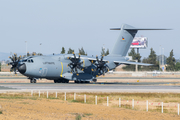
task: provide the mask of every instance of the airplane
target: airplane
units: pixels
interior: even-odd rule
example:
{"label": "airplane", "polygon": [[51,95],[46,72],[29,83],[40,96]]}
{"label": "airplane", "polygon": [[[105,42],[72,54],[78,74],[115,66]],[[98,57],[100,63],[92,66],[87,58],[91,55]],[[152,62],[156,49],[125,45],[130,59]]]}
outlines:
{"label": "airplane", "polygon": [[45,56],[32,56],[21,59],[16,57],[16,58],[11,57],[9,58],[13,61],[8,64],[8,65],[12,65],[11,70],[15,69],[14,70],[14,71],[18,70],[22,75],[27,76],[29,80],[30,78],[30,83],[36,83],[36,80],[44,78],[50,80],[54,80],[54,83],[69,83],[69,81],[74,81],[74,83],[88,83],[92,81],[96,82],[97,81],[96,77],[103,75],[109,71],[114,69],[120,65],[123,64],[130,65],[128,64],[149,66],[153,65],[151,64],[134,62],[128,61],[129,60],[126,56],[127,53],[129,49],[133,39],[138,31],[139,30],[170,30],[168,29],[157,29],[151,28],[153,29],[145,28],[136,28],[126,24],[122,24],[121,28],[112,28],[109,30],[120,30],[120,34],[110,54],[106,56],[102,56],[101,58],[98,58],[98,56],[94,57],[87,56],[75,54],[76,53],[70,54],[62,54]]}

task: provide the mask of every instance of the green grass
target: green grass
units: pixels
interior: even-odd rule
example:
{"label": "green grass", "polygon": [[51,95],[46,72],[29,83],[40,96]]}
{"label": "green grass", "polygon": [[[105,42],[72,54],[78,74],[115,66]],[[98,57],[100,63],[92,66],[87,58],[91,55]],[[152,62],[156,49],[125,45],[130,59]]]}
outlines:
{"label": "green grass", "polygon": [[21,102],[21,104],[29,104],[29,102]]}
{"label": "green grass", "polygon": [[58,98],[52,97],[48,97],[48,99],[60,99]]}
{"label": "green grass", "polygon": [[94,114],[90,113],[86,113],[82,115],[84,116],[83,117],[89,116]]}
{"label": "green grass", "polygon": [[71,102],[80,102],[77,100],[71,100]]}
{"label": "green grass", "polygon": [[81,115],[79,114],[76,115],[76,120],[81,120]]}
{"label": "green grass", "polygon": [[0,114],[3,114],[2,110],[1,112],[0,110]]}

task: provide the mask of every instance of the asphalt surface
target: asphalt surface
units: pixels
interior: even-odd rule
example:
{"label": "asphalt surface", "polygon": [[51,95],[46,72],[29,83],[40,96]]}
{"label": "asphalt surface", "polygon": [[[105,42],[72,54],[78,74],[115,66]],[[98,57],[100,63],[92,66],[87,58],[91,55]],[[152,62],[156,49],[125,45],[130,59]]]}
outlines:
{"label": "asphalt surface", "polygon": [[[163,77],[98,77],[98,79],[180,79],[180,78],[172,77],[165,77],[167,78]],[[11,76],[13,77],[9,76],[3,76],[5,77],[0,76],[0,79],[27,79],[27,77],[21,76],[22,77],[16,76]]]}
{"label": "asphalt surface", "polygon": [[180,93],[180,85],[174,85],[173,86],[174,82],[170,83],[166,83],[162,82],[164,83],[99,83],[83,84],[65,83],[33,83],[35,84],[29,83],[1,83],[0,86],[0,92],[4,92],[17,91],[24,92],[33,90],[36,91],[49,91],[68,92],[167,92]]}

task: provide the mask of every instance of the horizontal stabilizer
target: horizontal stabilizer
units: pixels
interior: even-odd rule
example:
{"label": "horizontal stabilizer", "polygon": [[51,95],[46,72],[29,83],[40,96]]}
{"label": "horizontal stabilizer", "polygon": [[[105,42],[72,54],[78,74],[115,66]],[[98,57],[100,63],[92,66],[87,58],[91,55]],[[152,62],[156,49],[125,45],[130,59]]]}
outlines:
{"label": "horizontal stabilizer", "polygon": [[[157,28],[124,28],[124,30],[171,30],[173,29],[169,29]],[[121,30],[121,28],[110,28],[110,30]]]}
{"label": "horizontal stabilizer", "polygon": [[123,64],[132,65],[130,64],[135,65],[139,65],[148,66],[152,66],[154,64],[141,63],[136,62],[124,61],[115,61],[113,62]]}

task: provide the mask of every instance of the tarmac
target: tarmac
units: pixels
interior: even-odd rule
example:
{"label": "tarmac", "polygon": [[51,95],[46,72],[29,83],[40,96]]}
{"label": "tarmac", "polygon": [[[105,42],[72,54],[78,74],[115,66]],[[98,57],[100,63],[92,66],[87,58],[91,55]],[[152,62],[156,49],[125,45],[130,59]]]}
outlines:
{"label": "tarmac", "polygon": [[77,84],[72,81],[69,83],[55,83],[52,81],[44,79],[36,81],[38,82],[36,83],[30,83],[29,79],[23,76],[0,76],[0,92],[29,92],[33,90],[34,91],[42,91],[71,92],[142,92],[158,92],[162,93],[166,92],[171,93],[180,93],[180,78],[176,77],[173,78],[169,77],[163,78],[165,77],[159,77],[161,78],[155,77],[98,77],[97,82],[95,83],[81,83]]}
{"label": "tarmac", "polygon": [[149,83],[145,82],[147,83],[94,83],[86,84],[64,83],[34,83],[36,84],[28,83],[1,83],[0,86],[0,92],[29,92],[33,90],[38,92],[39,91],[64,92],[139,92],[141,93],[148,92],[171,93],[180,93],[180,85],[172,85],[177,83],[171,82],[173,83]]}

